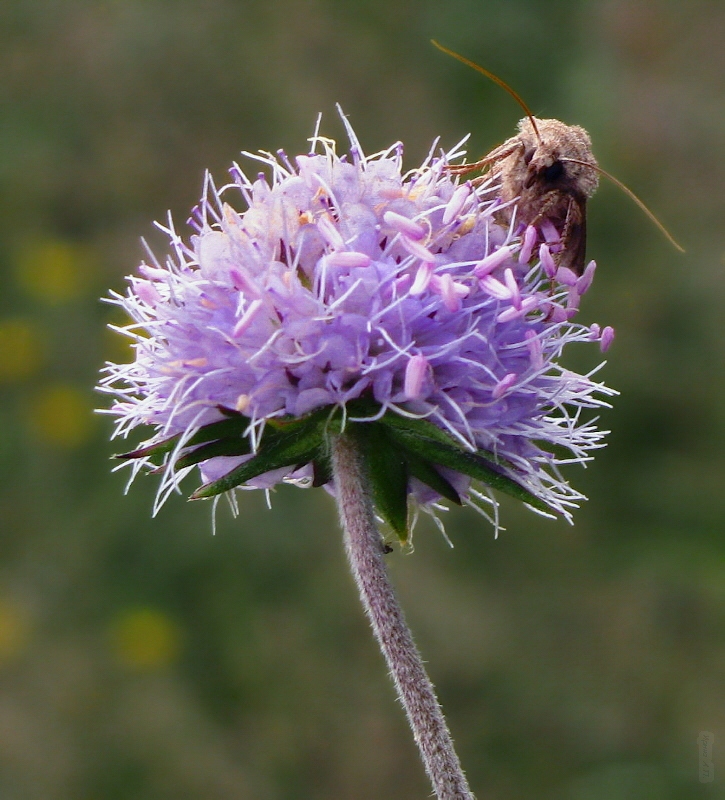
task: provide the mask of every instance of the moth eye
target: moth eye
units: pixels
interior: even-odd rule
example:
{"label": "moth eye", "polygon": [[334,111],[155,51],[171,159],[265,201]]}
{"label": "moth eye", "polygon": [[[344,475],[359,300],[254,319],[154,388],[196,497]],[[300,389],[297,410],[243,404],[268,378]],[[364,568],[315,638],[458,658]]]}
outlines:
{"label": "moth eye", "polygon": [[557,160],[548,167],[543,170],[543,177],[548,183],[556,180],[562,176],[564,172],[564,167],[561,161]]}
{"label": "moth eye", "polygon": [[523,157],[524,163],[528,165],[531,161],[533,157],[535,152],[535,148],[528,148],[524,153]]}

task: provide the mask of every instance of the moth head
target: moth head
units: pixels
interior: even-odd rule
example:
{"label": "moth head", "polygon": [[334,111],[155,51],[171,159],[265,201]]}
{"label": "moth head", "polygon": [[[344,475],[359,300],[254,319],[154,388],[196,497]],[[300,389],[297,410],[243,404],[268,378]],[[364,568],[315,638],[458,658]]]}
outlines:
{"label": "moth head", "polygon": [[520,137],[524,148],[523,159],[529,173],[531,183],[537,181],[548,187],[574,188],[586,197],[591,197],[598,187],[597,163],[592,153],[591,141],[586,131],[578,126],[571,126],[555,119],[543,119],[535,118],[535,128],[532,120],[528,116],[520,120],[518,127]]}

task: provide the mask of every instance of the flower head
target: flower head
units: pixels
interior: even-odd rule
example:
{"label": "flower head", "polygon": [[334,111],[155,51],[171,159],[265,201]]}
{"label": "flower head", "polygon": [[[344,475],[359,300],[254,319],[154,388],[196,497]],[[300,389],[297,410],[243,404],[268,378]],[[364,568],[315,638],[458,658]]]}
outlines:
{"label": "flower head", "polygon": [[358,430],[365,453],[379,511],[402,534],[400,515],[409,495],[426,511],[443,498],[478,505],[483,500],[495,507],[490,487],[516,494],[531,506],[568,516],[581,496],[560,477],[558,463],[584,460],[603,435],[580,411],[604,405],[610,391],[587,375],[576,374],[558,364],[565,345],[579,341],[611,342],[611,330],[571,322],[594,273],[593,262],[581,277],[557,268],[552,255],[558,246],[544,230],[501,223],[495,182],[458,183],[446,168],[462,151],[432,152],[421,166],[403,175],[401,143],[367,158],[349,125],[350,154],[338,156],[334,142],[315,134],[310,152],[290,161],[284,153],[251,155],[266,170],[251,180],[235,163],[230,183],[218,190],[207,175],[204,195],[189,221],[195,232],[185,241],[168,221],[171,256],[141,265],[125,296],[111,295],[134,321],[119,330],[134,339],[135,362],[107,365],[100,389],[117,398],[109,412],[118,418],[116,436],[142,425],[154,426],[153,438],[129,455],[136,470],[147,465],[163,471],[159,505],[190,470],[200,467],[203,485],[193,496],[206,496],[239,488],[269,488],[282,481],[320,485],[332,482],[324,441],[331,431]]}

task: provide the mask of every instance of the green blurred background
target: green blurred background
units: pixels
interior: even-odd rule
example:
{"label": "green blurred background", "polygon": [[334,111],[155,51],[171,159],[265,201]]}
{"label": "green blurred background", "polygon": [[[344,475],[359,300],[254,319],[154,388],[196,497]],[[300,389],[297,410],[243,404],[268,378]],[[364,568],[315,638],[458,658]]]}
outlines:
{"label": "green blurred background", "polygon": [[[687,246],[687,255],[677,254],[624,195],[606,184],[590,205],[590,254],[601,266],[580,318],[616,326],[618,336],[603,377],[622,394],[601,421],[613,434],[590,468],[566,473],[590,498],[573,526],[543,520],[504,501],[504,531],[496,542],[489,527],[468,510],[448,514],[452,551],[430,524],[418,527],[413,555],[395,551],[388,561],[479,799],[725,798],[725,421],[724,388],[725,6],[721,0],[548,0],[359,0],[349,4],[327,0],[3,0],[0,6],[0,799],[5,800],[356,800],[428,797],[428,784],[347,574],[332,502],[322,491],[278,490],[270,512],[260,494],[244,493],[236,522],[221,505],[213,537],[209,506],[173,498],[154,521],[149,518],[156,479],[139,480],[124,497],[125,476],[111,473],[110,421],[90,413],[101,400],[91,391],[103,359],[126,360],[130,352],[103,327],[117,316],[96,298],[123,284],[142,256],[139,236],[164,247],[150,223],[171,209],[180,224],[199,195],[204,167],[221,176],[241,149],[304,151],[318,111],[325,115],[324,133],[342,135],[333,104],[340,101],[369,153],[402,138],[412,167],[439,133],[450,146],[470,129],[472,155],[482,154],[511,134],[521,113],[506,94],[429,45],[432,36],[505,77],[537,112],[588,127],[601,163],[641,195]],[[715,782],[699,783],[697,737],[703,729],[715,733]],[[585,348],[569,357],[577,369],[592,368],[598,355]]]}

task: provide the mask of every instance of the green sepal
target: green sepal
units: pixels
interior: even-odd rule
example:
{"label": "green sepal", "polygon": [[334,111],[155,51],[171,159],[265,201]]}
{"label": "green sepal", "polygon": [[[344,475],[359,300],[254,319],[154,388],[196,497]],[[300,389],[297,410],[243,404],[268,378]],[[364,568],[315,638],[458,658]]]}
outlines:
{"label": "green sepal", "polygon": [[[389,410],[380,421],[395,431],[422,437],[436,441],[467,453],[463,448],[460,441],[447,432],[425,418],[413,418],[405,417]],[[494,453],[484,449],[480,449],[476,451],[480,458],[485,459],[494,465],[506,466],[511,467],[511,463]]]}
{"label": "green sepal", "polygon": [[[447,467],[480,481],[493,488],[543,511],[551,511],[547,504],[515,480],[502,473],[501,468],[515,469],[509,461],[487,450],[480,449],[475,452],[464,449],[459,441],[455,439],[447,432],[425,418],[407,417],[389,410],[378,422],[386,427],[391,438],[408,453],[418,456],[422,462],[430,467],[437,465]],[[371,400],[359,400],[354,412],[350,410],[350,415],[374,415],[376,406]],[[424,480],[432,488],[448,500],[453,498]],[[454,488],[449,487],[458,496]]]}
{"label": "green sepal", "polygon": [[209,442],[203,444],[192,451],[178,458],[174,464],[174,469],[181,469],[187,467],[192,466],[212,458],[224,456],[237,456],[248,455],[251,451],[251,445],[248,439],[246,438],[227,438]]}
{"label": "green sepal", "polygon": [[[468,451],[453,436],[427,419],[406,417],[389,410],[377,421],[348,423],[347,429],[354,432],[364,459],[376,508],[403,543],[408,538],[408,477],[412,475],[451,502],[461,505],[460,496],[453,486],[435,467],[445,467],[466,475],[541,510],[549,511],[547,504],[512,478],[502,473],[502,468],[515,469],[510,462],[487,450]],[[210,497],[227,491],[267,472],[290,466],[300,466],[313,462],[313,486],[324,485],[333,479],[326,440],[330,434],[339,434],[342,429],[343,412],[339,407],[328,406],[301,417],[283,417],[267,420],[259,447],[254,456],[218,480],[200,487],[192,494],[191,499]],[[216,457],[247,455],[252,451],[247,436],[250,420],[235,410],[218,406],[225,418],[204,426],[183,444],[184,454],[176,462],[176,468],[185,468]],[[162,456],[178,446],[181,433],[164,440],[115,457],[126,459]],[[380,405],[370,398],[360,398],[347,404],[346,417],[374,417],[380,410]]]}
{"label": "green sepal", "polygon": [[[235,416],[216,421],[203,426],[185,442],[184,448],[226,438],[241,438],[248,427],[250,421],[247,417],[237,414]],[[160,442],[125,453],[114,456],[120,459],[132,459],[163,455],[174,450],[181,438],[181,434],[177,434]]]}
{"label": "green sepal", "polygon": [[407,463],[409,474],[428,486],[440,495],[457,505],[463,505],[458,493],[451,483],[444,477],[428,462],[416,456],[408,450],[405,450],[405,458]]}
{"label": "green sepal", "polygon": [[313,479],[312,486],[317,488],[325,485],[333,480],[333,471],[331,461],[327,453],[318,456],[313,462]]}
{"label": "green sepal", "polygon": [[216,481],[203,485],[193,492],[189,499],[194,500],[211,497],[228,491],[262,474],[285,467],[307,464],[316,457],[319,451],[319,442],[315,439],[313,444],[306,436],[302,441],[297,436],[294,440],[289,437],[285,437],[266,448]]}
{"label": "green sepal", "polygon": [[[394,430],[408,433],[434,440],[464,452],[468,452],[461,446],[461,441],[448,432],[426,418],[404,416],[389,409],[378,422]],[[376,416],[380,409],[379,404],[369,398],[360,398],[348,404],[348,416],[355,417]],[[495,453],[484,449],[478,449],[476,452],[479,457],[488,461],[493,465],[516,469],[511,462]]]}
{"label": "green sepal", "polygon": [[182,436],[178,434],[159,442],[124,453],[114,454],[113,458],[128,460],[140,458],[144,458],[162,455],[172,451]]}
{"label": "green sepal", "polygon": [[217,480],[199,487],[189,498],[193,500],[209,497],[228,491],[262,474],[285,467],[305,465],[319,457],[325,446],[325,434],[328,429],[337,427],[334,423],[334,409],[326,408],[300,418],[287,418],[275,420],[269,420],[266,424],[258,450],[254,456]]}
{"label": "green sepal", "polygon": [[401,450],[389,437],[385,429],[378,423],[354,423],[349,426],[356,439],[363,461],[374,503],[377,511],[398,537],[401,543],[405,543],[409,537],[408,516],[408,467],[405,456]]}
{"label": "green sepal", "polygon": [[426,461],[458,471],[495,489],[524,502],[539,510],[550,511],[547,504],[517,482],[495,469],[487,457],[438,440],[418,435],[402,429],[396,429],[391,426],[388,430],[391,437],[402,447]]}

